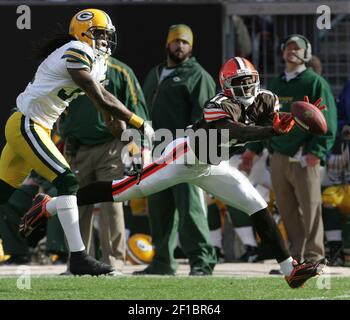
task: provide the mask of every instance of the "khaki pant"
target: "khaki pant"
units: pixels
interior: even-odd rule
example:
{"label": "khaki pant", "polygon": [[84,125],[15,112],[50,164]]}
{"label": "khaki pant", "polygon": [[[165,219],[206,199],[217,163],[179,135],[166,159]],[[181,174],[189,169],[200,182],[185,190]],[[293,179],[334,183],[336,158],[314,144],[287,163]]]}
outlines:
{"label": "khaki pant", "polygon": [[[124,166],[121,160],[121,151],[124,146],[119,140],[115,139],[111,141],[103,144],[93,146],[81,145],[78,150],[76,156],[70,158],[70,163],[72,171],[76,174],[81,188],[95,181],[111,181],[115,179],[123,178]],[[122,203],[113,202],[109,203],[101,203],[100,223],[100,230],[99,235],[102,253],[102,261],[108,263],[117,268],[121,267],[125,260],[125,229],[123,208]],[[81,236],[88,252],[91,250],[93,211],[93,206],[79,206]]]}
{"label": "khaki pant", "polygon": [[273,187],[276,197],[276,202],[286,229],[288,239],[290,243],[290,250],[293,258],[298,259],[315,261],[324,257],[324,231],[322,217],[320,178],[320,170],[319,165],[312,167],[301,167],[300,162],[290,162],[289,157],[275,152],[271,157],[271,175]]}

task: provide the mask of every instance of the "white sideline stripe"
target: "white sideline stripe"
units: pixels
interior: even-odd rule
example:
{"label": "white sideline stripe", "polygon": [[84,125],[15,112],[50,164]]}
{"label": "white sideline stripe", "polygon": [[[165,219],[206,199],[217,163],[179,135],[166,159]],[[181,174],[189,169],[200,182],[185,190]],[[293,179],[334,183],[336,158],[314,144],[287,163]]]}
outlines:
{"label": "white sideline stripe", "polygon": [[45,152],[40,146],[36,140],[30,129],[30,119],[27,117],[25,117],[25,130],[30,140],[33,144],[35,148],[44,159],[54,168],[59,172],[62,173],[64,173],[65,169],[61,167],[52,160]]}
{"label": "white sideline stripe", "polygon": [[[342,299],[346,299],[344,298],[349,299],[350,297],[350,295],[338,295],[340,296],[328,297],[322,296],[314,297],[304,298],[301,300],[329,300]],[[299,298],[295,298],[297,299],[293,299],[296,300],[300,300]]]}

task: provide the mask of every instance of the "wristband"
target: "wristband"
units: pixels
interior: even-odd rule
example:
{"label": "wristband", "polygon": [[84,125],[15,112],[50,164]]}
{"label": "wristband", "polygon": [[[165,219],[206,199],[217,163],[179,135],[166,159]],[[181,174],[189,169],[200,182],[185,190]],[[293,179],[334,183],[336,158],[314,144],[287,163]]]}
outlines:
{"label": "wristband", "polygon": [[137,128],[138,130],[144,123],[144,119],[143,119],[135,114],[134,112],[128,122],[128,123],[133,126]]}

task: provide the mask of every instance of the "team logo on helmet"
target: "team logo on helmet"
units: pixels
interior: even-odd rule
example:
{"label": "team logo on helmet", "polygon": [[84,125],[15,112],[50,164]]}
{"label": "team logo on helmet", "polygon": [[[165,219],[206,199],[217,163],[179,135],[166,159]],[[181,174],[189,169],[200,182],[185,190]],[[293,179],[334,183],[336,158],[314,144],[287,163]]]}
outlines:
{"label": "team logo on helmet", "polygon": [[83,11],[85,12],[82,12],[75,18],[79,21],[84,21],[91,20],[94,16],[94,14],[93,13],[88,11]]}
{"label": "team logo on helmet", "polygon": [[154,249],[152,245],[152,241],[150,236],[145,234],[135,234],[128,238],[127,245],[127,259],[130,263],[135,264],[147,264],[151,263],[154,255]]}

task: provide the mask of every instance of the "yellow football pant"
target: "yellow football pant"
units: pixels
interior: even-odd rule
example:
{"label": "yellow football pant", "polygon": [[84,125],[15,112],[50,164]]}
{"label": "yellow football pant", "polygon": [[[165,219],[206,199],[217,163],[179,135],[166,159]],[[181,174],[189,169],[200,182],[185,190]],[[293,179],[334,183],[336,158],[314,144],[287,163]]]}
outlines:
{"label": "yellow football pant", "polygon": [[15,112],[8,120],[5,127],[5,136],[7,142],[2,152],[0,162],[0,178],[13,187],[18,188],[33,168],[39,175],[52,182],[60,175],[64,173],[69,167],[68,163],[52,141],[50,135],[50,130],[34,122],[19,112]]}

